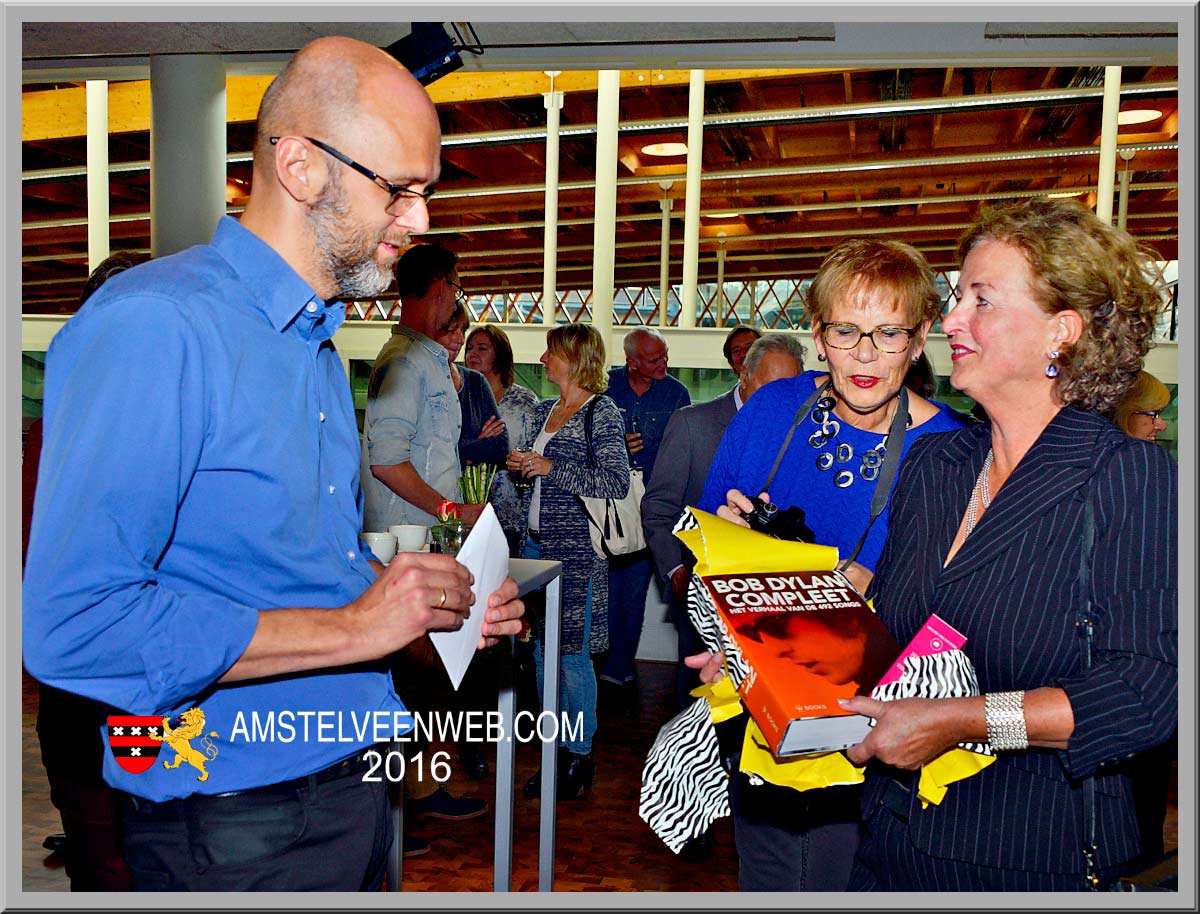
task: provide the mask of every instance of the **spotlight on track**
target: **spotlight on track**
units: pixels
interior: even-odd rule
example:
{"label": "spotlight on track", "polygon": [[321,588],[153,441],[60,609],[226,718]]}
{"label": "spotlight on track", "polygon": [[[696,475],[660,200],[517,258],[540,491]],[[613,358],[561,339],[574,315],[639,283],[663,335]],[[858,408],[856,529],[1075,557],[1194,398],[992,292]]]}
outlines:
{"label": "spotlight on track", "polygon": [[[480,56],[484,51],[470,23],[451,23],[455,36],[453,40],[442,23],[416,22],[410,24],[410,34],[383,49],[409,69],[422,85],[427,85],[463,66],[460,50]],[[475,40],[469,45],[463,37],[464,30]]]}

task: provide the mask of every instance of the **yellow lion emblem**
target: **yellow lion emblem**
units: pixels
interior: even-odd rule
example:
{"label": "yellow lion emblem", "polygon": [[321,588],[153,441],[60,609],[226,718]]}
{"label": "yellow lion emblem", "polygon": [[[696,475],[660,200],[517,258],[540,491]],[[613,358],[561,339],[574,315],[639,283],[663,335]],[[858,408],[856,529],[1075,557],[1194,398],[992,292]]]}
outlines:
{"label": "yellow lion emblem", "polygon": [[[205,764],[218,756],[218,748],[208,739],[220,736],[215,732],[211,732],[204,736],[205,716],[203,710],[194,707],[180,714],[181,726],[171,729],[168,717],[162,718],[162,737],[150,733],[151,739],[168,744],[176,753],[174,761],[163,761],[163,767],[169,769],[178,768],[182,762],[187,762],[201,773],[197,780],[203,782],[209,777]],[[193,748],[190,744],[191,740],[202,736],[203,752]]]}

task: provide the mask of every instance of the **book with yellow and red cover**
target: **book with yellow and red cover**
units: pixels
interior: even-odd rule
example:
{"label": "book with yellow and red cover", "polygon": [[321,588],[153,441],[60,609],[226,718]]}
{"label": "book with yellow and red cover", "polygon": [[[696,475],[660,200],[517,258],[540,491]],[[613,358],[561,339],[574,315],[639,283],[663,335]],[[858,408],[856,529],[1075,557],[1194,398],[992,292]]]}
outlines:
{"label": "book with yellow and red cover", "polygon": [[836,699],[869,693],[901,653],[898,644],[863,598],[840,573],[833,570],[702,575],[701,580],[715,604],[726,635],[735,644],[749,670],[738,692],[777,757],[810,755],[843,749],[861,742],[869,730],[869,718],[842,710]]}

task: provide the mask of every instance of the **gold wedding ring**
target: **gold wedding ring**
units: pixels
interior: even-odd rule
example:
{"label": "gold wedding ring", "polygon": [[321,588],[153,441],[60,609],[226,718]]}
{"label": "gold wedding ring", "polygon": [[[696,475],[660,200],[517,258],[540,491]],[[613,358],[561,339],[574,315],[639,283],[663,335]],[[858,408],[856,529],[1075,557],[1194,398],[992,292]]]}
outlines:
{"label": "gold wedding ring", "polygon": [[444,588],[441,588],[441,597],[439,602],[437,608],[441,609],[445,605],[447,598],[447,594]]}

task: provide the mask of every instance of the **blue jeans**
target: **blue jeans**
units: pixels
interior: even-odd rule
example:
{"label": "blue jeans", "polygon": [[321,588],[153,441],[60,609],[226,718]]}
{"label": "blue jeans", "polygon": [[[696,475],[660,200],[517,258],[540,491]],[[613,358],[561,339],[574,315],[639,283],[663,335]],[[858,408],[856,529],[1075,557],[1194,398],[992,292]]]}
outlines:
{"label": "blue jeans", "polygon": [[609,628],[610,648],[601,672],[602,679],[618,683],[630,682],[635,678],[634,662],[643,627],[646,598],[652,574],[652,565],[648,550],[610,560],[609,580]]}
{"label": "blue jeans", "polygon": [[[592,739],[598,726],[597,709],[597,683],[589,649],[592,608],[592,586],[589,578],[584,612],[583,647],[579,653],[569,654],[560,653],[560,712],[567,715],[573,729],[582,717],[582,733],[580,739],[565,740],[560,737],[560,741],[570,752],[583,755],[591,753]],[[535,669],[539,696],[544,693],[544,636],[535,639],[534,650]],[[540,546],[527,537],[524,549],[524,558],[541,559]]]}

